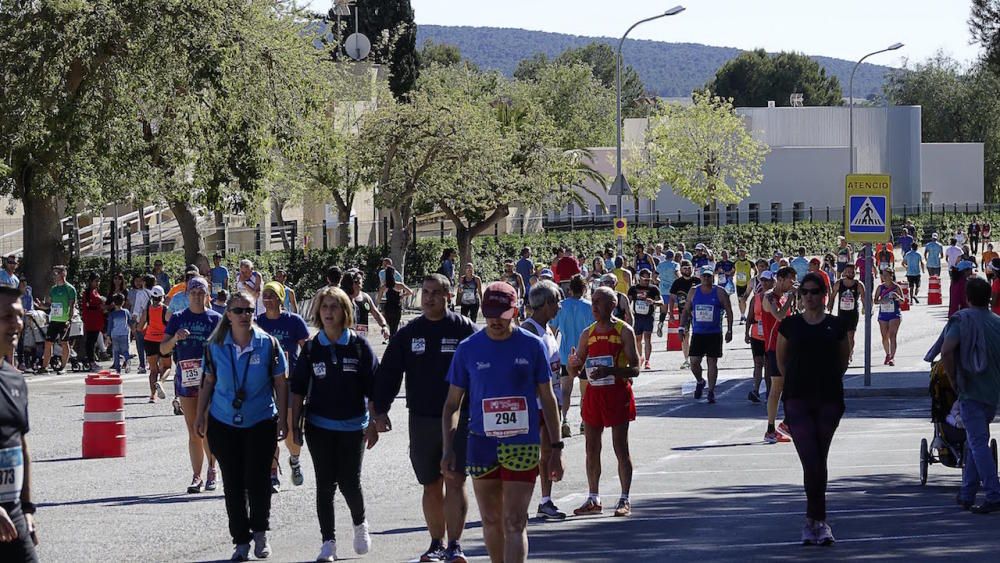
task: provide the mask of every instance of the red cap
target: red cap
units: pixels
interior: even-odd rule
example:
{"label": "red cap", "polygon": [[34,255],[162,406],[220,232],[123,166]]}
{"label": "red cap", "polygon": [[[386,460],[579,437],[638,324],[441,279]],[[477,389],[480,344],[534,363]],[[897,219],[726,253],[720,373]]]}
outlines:
{"label": "red cap", "polygon": [[512,319],[517,312],[517,294],[513,287],[505,282],[498,281],[489,284],[483,294],[482,309],[484,317],[489,318],[495,318]]}

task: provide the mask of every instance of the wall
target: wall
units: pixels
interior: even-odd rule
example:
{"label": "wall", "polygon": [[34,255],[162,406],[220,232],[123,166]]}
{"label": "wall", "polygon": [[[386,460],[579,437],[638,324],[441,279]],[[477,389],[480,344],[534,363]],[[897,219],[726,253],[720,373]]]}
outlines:
{"label": "wall", "polygon": [[931,192],[930,203],[984,203],[984,145],[980,143],[923,143],[922,148],[921,171],[923,179],[922,188],[923,192]]}

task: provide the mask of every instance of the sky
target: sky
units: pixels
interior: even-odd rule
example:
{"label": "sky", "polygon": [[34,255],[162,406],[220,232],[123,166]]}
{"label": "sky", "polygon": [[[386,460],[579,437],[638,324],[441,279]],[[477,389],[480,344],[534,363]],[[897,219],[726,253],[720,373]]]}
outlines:
{"label": "sky", "polygon": [[[662,2],[651,0],[506,0],[502,2],[487,2],[480,0],[411,0],[417,24],[507,27],[589,36],[620,36],[635,21],[660,13],[679,3],[688,8],[684,13],[638,26],[628,37],[671,42],[686,42],[745,49],[762,47],[769,51],[788,50],[852,60],[897,42],[905,43],[904,49],[872,58],[870,62],[893,66],[924,61],[940,50],[966,64],[978,58],[979,46],[969,45],[970,35],[967,25],[971,2],[966,0],[667,0]],[[326,12],[333,0],[311,0],[311,9]]]}

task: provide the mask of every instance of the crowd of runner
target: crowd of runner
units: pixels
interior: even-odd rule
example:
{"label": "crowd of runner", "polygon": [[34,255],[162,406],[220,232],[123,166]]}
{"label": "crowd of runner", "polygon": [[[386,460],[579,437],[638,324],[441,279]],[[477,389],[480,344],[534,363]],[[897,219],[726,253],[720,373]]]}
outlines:
{"label": "crowd of runner", "polygon": [[[604,430],[609,428],[621,491],[612,514],[630,516],[632,471],[628,431],[637,414],[632,380],[651,368],[650,359],[666,326],[680,337],[682,365],[694,378],[693,398],[715,404],[719,363],[738,326],[753,355],[753,385],[746,400],[767,405],[761,422],[766,443],[794,442],[805,472],[808,505],[802,540],[809,545],[835,541],[825,515],[826,456],[844,408],[841,376],[853,360],[854,336],[866,300],[864,256],[842,238],[821,256],[808,256],[805,247],[754,258],[744,249],[714,250],[699,242],[692,248],[636,244],[628,257],[609,250],[589,260],[564,247],[554,250],[552,259],[536,262],[531,248],[505,263],[499,280],[483,281],[472,263],[457,267],[454,250],[444,252],[440,269],[410,288],[388,258],[383,261],[375,297],[363,292],[364,272],[330,267],[324,287],[302,305],[283,270],[263,274],[247,259],[231,274],[217,254],[212,268],[188,266],[183,279],[171,284],[158,261],[150,274],[134,276],[129,287],[117,274],[110,296],[101,294],[96,272],[81,294],[66,281],[66,267],[56,266],[48,297],[33,298],[13,272],[17,262],[7,262],[1,285],[15,288],[30,323],[32,309],[47,313],[40,360],[29,350],[11,351],[23,370],[42,374],[71,364],[70,326],[78,309],[83,317],[83,366],[95,370],[101,340],[111,349],[112,369],[128,373],[135,357],[139,373],[148,374],[150,404],[167,398],[164,382],[173,380],[172,409],[186,420],[192,475],[188,493],[215,490],[222,478],[235,560],[269,556],[268,530],[271,495],[279,492],[280,441],[284,441],[293,485],[303,485],[300,452],[306,442],[313,462],[321,546],[317,561],[333,561],[338,556],[333,507],[338,486],[351,512],[354,552],[365,554],[372,546],[360,474],[364,456],[392,426],[390,411],[405,380],[410,461],[423,491],[422,509],[431,541],[420,561],[466,561],[460,544],[468,508],[466,485],[470,477],[482,520],[486,547],[493,562],[526,559],[528,507],[537,478],[542,482],[538,517],[557,520],[568,518],[552,499],[552,488],[572,466],[563,459],[564,438],[571,438],[570,403],[578,384],[588,495],[573,516],[602,514],[601,457]],[[1000,310],[1000,260],[981,228],[974,244],[984,244],[981,261],[954,238],[944,248],[935,233],[921,251],[909,224],[895,242],[874,247],[871,303],[881,331],[886,365],[893,365],[903,308],[918,303],[923,274],[940,275],[943,265],[952,279],[951,313],[966,307],[963,286],[978,267],[991,281],[992,308]],[[422,313],[401,327],[405,305],[412,300]],[[371,344],[377,340],[388,345],[380,359]],[[897,261],[907,281],[897,280]]]}

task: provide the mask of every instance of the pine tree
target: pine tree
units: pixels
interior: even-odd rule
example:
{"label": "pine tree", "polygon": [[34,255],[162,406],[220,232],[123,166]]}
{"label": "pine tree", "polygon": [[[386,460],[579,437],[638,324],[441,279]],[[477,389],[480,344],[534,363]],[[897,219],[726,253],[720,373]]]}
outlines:
{"label": "pine tree", "polygon": [[[360,0],[357,5],[359,31],[364,34],[371,40],[373,47],[372,55],[374,62],[389,65],[391,75],[389,85],[395,98],[401,100],[414,88],[419,72],[419,63],[416,45],[416,25],[414,21],[414,12],[409,0]],[[335,17],[331,10],[331,20]]]}

